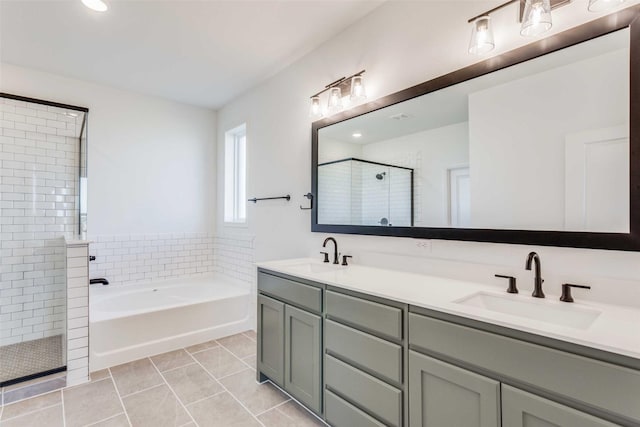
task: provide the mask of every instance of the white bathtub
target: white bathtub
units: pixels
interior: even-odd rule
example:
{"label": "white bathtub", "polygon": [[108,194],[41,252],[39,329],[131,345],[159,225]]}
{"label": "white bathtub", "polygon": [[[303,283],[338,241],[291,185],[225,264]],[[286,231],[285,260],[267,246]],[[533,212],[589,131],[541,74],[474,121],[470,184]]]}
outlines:
{"label": "white bathtub", "polygon": [[90,372],[144,357],[176,349],[240,332],[252,328],[250,307],[251,295],[249,284],[238,282],[225,276],[216,274],[144,284],[107,286],[96,284],[90,287]]}

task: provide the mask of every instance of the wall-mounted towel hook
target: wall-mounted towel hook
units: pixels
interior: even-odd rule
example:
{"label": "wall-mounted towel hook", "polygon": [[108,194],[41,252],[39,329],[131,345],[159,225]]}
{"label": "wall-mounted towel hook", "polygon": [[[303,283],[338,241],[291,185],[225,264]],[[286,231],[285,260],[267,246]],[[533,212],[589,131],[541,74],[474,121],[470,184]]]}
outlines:
{"label": "wall-mounted towel hook", "polygon": [[310,193],[308,193],[302,196],[310,200],[310,206],[306,208],[300,205],[300,209],[303,210],[311,210],[313,207],[313,194],[309,192]]}

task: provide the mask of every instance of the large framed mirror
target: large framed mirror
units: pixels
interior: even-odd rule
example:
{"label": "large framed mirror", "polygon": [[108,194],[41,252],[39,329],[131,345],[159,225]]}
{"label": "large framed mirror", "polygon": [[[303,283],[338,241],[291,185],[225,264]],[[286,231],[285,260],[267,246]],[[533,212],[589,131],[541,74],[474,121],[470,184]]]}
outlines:
{"label": "large framed mirror", "polygon": [[636,6],[405,90],[338,115],[312,123],[312,184],[315,202],[312,214],[312,231],[325,232],[625,250],[640,250],[640,6]]}

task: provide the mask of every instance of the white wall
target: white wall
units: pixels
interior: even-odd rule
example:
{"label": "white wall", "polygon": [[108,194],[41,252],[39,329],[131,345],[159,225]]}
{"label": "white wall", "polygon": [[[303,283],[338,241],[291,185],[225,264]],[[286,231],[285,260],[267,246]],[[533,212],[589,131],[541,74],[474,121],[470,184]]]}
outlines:
{"label": "white wall", "polygon": [[[240,231],[218,224],[218,231],[226,233],[247,233],[255,235],[256,261],[308,255],[316,256],[325,235],[310,233],[310,212],[298,209],[309,202],[301,196],[310,190],[311,121],[308,117],[308,96],[336,78],[365,68],[369,98],[375,99],[454,70],[482,59],[466,54],[470,30],[467,19],[496,5],[493,1],[397,2],[387,3],[279,74],[229,104],[218,112],[218,140],[223,141],[224,131],[246,121],[248,137],[248,197],[287,194],[293,195],[291,202],[280,201],[250,204],[248,210],[248,228]],[[573,280],[593,285],[593,290],[578,294],[606,300],[614,296],[613,286],[626,287],[626,304],[640,304],[640,253],[634,253],[465,242],[432,241],[426,242],[409,239],[338,235],[337,239],[342,252],[354,255],[354,263],[375,263],[396,268],[424,271],[503,285],[493,273],[516,274],[522,289],[532,289],[532,273],[523,271],[527,251],[537,250],[542,257],[546,292],[557,295],[562,280]],[[492,15],[498,45],[495,54],[523,45],[532,40],[520,37],[514,6]],[[579,0],[554,11],[554,33],[602,16],[586,12],[586,0]],[[639,3],[630,0],[625,5]],[[223,172],[219,162],[219,175]]]}
{"label": "white wall", "polygon": [[0,67],[0,91],[8,93],[80,106],[89,107],[88,150],[88,236],[123,234],[175,233],[209,233],[213,231],[215,210],[216,179],[215,164],[216,112],[121,90],[2,63]]}

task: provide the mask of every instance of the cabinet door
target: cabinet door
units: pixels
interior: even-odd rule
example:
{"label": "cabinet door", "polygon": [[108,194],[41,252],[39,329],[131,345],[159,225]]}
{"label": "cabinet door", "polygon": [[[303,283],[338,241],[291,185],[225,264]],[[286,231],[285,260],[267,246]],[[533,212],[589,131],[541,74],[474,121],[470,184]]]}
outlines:
{"label": "cabinet door", "polygon": [[514,427],[614,427],[616,425],[574,409],[543,398],[503,384],[502,389],[502,400],[503,422],[505,426]]}
{"label": "cabinet door", "polygon": [[431,427],[454,426],[477,427],[500,427],[500,384],[496,381],[418,353],[410,350],[409,355],[409,418],[411,427]]}
{"label": "cabinet door", "polygon": [[284,387],[284,320],[285,304],[260,294],[258,298],[258,348],[257,367],[259,372],[265,375],[274,382]]}
{"label": "cabinet door", "polygon": [[321,362],[321,317],[293,307],[286,304],[285,309],[285,390],[287,391],[310,409],[321,414],[321,393],[322,389],[321,378],[322,367]]}

